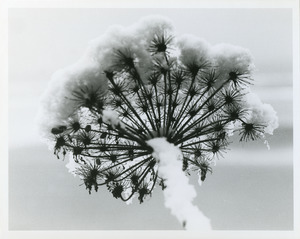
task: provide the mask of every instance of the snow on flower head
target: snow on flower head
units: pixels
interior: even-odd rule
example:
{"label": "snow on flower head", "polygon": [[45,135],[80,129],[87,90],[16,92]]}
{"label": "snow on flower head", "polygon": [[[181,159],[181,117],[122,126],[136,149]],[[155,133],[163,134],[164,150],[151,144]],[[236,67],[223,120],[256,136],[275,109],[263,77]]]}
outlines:
{"label": "snow on flower head", "polygon": [[219,44],[213,47],[212,50],[212,56],[214,57],[216,66],[224,71],[228,70],[227,71],[235,69],[239,70],[241,72],[247,72],[251,73],[254,69],[253,57],[249,50],[246,49],[239,46],[235,46],[230,44],[226,44],[222,43],[224,44]]}
{"label": "snow on flower head", "polygon": [[137,24],[131,27],[136,35],[136,37],[141,40],[139,41],[145,42],[149,44],[153,40],[153,36],[157,35],[159,36],[165,34],[172,34],[174,30],[174,28],[172,22],[170,19],[160,16],[149,16],[144,18],[137,22]]}
{"label": "snow on flower head", "polygon": [[180,57],[179,57],[182,63],[183,64],[187,67],[194,67],[198,68],[198,66],[200,70],[203,70],[208,67],[210,60],[210,49],[211,47],[209,43],[204,40],[199,38],[192,35],[184,35],[180,37],[179,38],[177,42],[180,53]]}
{"label": "snow on flower head", "polygon": [[149,16],[128,27],[114,26],[112,27],[100,37],[92,41],[90,49],[88,50],[88,54],[96,60],[102,68],[103,71],[111,71],[116,70],[119,66],[115,62],[117,49],[121,49],[127,51],[130,56],[134,57],[140,74],[145,77],[150,69],[149,68],[151,60],[151,55],[148,50],[153,40],[153,36],[161,37],[165,34],[172,34],[173,30],[172,24],[168,18]]}
{"label": "snow on flower head", "polygon": [[230,145],[229,137],[238,131],[241,141],[255,140],[264,137],[265,133],[271,134],[278,125],[276,113],[270,105],[264,104],[250,92],[251,74],[254,68],[253,59],[249,51],[241,47],[223,44],[212,46],[204,40],[190,35],[177,36],[170,21],[164,18],[150,17],[142,20],[128,27],[114,26],[92,42],[83,57],[75,64],[55,73],[42,99],[39,117],[43,135],[48,138],[57,157],[68,154],[72,157],[68,166],[69,170],[80,177],[91,194],[93,188],[96,192],[99,186],[105,185],[115,198],[130,202],[134,196],[142,203],[146,197],[150,197],[155,186],[159,185],[165,192],[166,205],[187,229],[198,229],[199,222],[206,229],[210,229],[209,220],[191,203],[196,194],[194,188],[189,185],[186,176],[195,171],[201,183],[206,180],[208,173],[212,172],[211,166]]}
{"label": "snow on flower head", "polygon": [[[118,54],[118,50],[128,53],[128,57],[132,57],[139,73],[145,79],[151,70],[149,67],[152,59],[148,49],[155,34],[159,37],[166,33],[170,34],[173,30],[172,24],[167,18],[161,17],[147,17],[131,26],[127,27],[117,26],[112,26],[100,37],[92,41],[89,47],[82,58],[76,64],[56,72],[53,76],[49,86],[42,98],[42,106],[38,117],[41,127],[45,132],[56,124],[71,117],[76,108],[76,101],[71,100],[73,91],[85,86],[88,88],[99,89],[99,93],[105,93],[107,86],[107,81],[104,72],[107,71],[121,70],[117,60]],[[42,123],[48,123],[47,127]]]}
{"label": "snow on flower head", "polygon": [[256,123],[258,124],[265,125],[264,132],[268,134],[272,135],[274,130],[279,126],[277,114],[273,107],[269,104],[262,103],[262,102],[258,96],[254,93],[251,92],[245,95],[245,107],[249,109],[248,114],[247,120],[250,122]]}
{"label": "snow on flower head", "polygon": [[221,78],[226,78],[234,76],[239,77],[246,79],[250,76],[254,69],[253,57],[250,52],[250,51],[246,49],[241,47],[228,44],[219,44],[211,48],[211,56],[216,67],[217,73]]}
{"label": "snow on flower head", "polygon": [[57,71],[53,76],[45,92],[41,98],[41,105],[38,114],[38,122],[42,135],[46,136],[51,128],[60,124],[61,124],[71,118],[76,117],[77,114],[74,114],[79,107],[87,101],[93,91],[99,96],[104,95],[107,89],[107,81],[99,65],[89,59],[83,58],[80,61],[64,69]]}

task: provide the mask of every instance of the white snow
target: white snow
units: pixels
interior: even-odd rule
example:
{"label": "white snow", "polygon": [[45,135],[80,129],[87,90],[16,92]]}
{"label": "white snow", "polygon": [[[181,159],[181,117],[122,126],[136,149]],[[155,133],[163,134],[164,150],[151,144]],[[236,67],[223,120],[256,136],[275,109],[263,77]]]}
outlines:
{"label": "white snow", "polygon": [[217,75],[219,75],[221,79],[227,79],[228,77],[228,73],[233,71],[237,71],[240,73],[247,73],[251,74],[253,71],[255,67],[253,61],[253,57],[248,49],[243,48],[239,46],[235,46],[230,44],[219,44],[214,46],[213,46],[211,50],[211,56],[213,59],[214,64],[217,68]]}
{"label": "white snow", "polygon": [[70,172],[75,178],[77,174],[75,173],[76,169],[80,168],[81,165],[77,164],[79,163],[76,163],[72,154],[68,154],[68,156],[69,162],[65,165],[68,170],[69,174]]}
{"label": "white snow", "polygon": [[121,125],[121,120],[120,122],[119,116],[117,112],[113,110],[103,110],[102,115],[103,119],[102,117],[104,123],[110,124],[111,126],[115,128],[117,125]]}
{"label": "white snow", "polygon": [[194,187],[188,182],[188,178],[182,170],[182,155],[181,151],[178,147],[173,144],[169,143],[165,138],[155,138],[148,141],[146,143],[154,149],[153,155],[159,162],[158,170],[160,176],[166,180],[166,189],[164,189],[165,206],[170,209],[172,214],[177,217],[177,218],[182,224],[186,223],[186,230],[211,230],[210,220],[194,205],[191,203],[196,196],[196,191]]}
{"label": "white snow", "polygon": [[211,45],[203,39],[197,37],[192,35],[185,34],[185,35],[178,37],[177,45],[180,51],[180,55],[179,58],[184,65],[188,65],[192,63],[195,63],[200,65],[204,63],[204,61],[211,61],[210,57]]}
{"label": "white snow", "polygon": [[198,179],[198,183],[200,187],[202,185],[201,174],[201,170],[198,170],[197,173]]}
{"label": "white snow", "polygon": [[277,114],[273,107],[269,104],[262,103],[261,99],[254,93],[250,92],[244,96],[245,100],[245,104],[244,107],[249,109],[249,114],[247,117],[248,121],[251,122],[266,125],[265,132],[272,135],[274,130],[279,126]]}
{"label": "white snow", "polygon": [[41,134],[48,135],[53,127],[60,125],[65,121],[77,115],[75,113],[78,108],[78,101],[74,100],[74,96],[71,94],[75,91],[80,91],[81,87],[89,86],[91,88],[98,89],[104,93],[107,88],[107,81],[104,75],[101,71],[98,64],[90,59],[83,58],[76,63],[62,70],[57,71],[53,76],[45,92],[41,97],[39,111],[37,117],[37,122],[39,126]]}
{"label": "white snow", "polygon": [[87,52],[87,55],[97,60],[103,71],[110,70],[119,71],[118,66],[114,65],[115,55],[115,51],[118,50],[125,52],[129,50],[134,58],[136,65],[136,67],[143,80],[151,73],[151,68],[152,56],[148,50],[149,46],[155,35],[160,36],[168,33],[172,33],[173,29],[171,22],[166,18],[159,16],[149,16],[144,18],[132,25],[127,27],[117,26],[113,26],[100,37],[92,41],[90,47]]}

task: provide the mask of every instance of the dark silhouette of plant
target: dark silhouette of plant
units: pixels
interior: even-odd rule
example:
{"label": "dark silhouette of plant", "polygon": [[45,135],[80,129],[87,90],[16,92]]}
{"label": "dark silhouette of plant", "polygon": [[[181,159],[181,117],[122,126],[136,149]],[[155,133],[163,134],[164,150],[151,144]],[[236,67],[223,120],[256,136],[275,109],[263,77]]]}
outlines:
{"label": "dark silhouette of plant", "polygon": [[[241,141],[255,140],[264,137],[265,129],[269,126],[268,121],[254,119],[252,108],[248,106],[245,97],[249,90],[249,86],[252,82],[250,64],[241,67],[235,60],[226,59],[233,64],[228,66],[195,48],[189,49],[177,43],[175,36],[170,34],[163,26],[152,35],[152,40],[145,41],[143,51],[148,53],[148,60],[143,63],[143,58],[137,55],[136,50],[129,46],[123,47],[114,47],[109,50],[110,57],[105,68],[99,65],[100,71],[99,81],[106,77],[106,83],[96,87],[88,83],[79,84],[64,100],[70,102],[76,106],[73,110],[73,116],[52,128],[51,132],[55,143],[54,152],[57,156],[72,153],[74,160],[74,173],[80,176],[89,192],[98,190],[99,186],[105,185],[114,197],[126,201],[136,194],[141,204],[147,196],[151,194],[155,185],[160,185],[163,190],[166,186],[165,179],[159,173],[159,159],[153,157],[153,149],[147,142],[152,139],[163,137],[170,143],[178,147],[182,153],[182,170],[186,172],[197,171],[201,180],[205,180],[208,172],[212,172],[211,163],[215,157],[222,156],[229,145],[229,138],[236,130],[240,136]],[[173,53],[179,47],[180,53]]]}

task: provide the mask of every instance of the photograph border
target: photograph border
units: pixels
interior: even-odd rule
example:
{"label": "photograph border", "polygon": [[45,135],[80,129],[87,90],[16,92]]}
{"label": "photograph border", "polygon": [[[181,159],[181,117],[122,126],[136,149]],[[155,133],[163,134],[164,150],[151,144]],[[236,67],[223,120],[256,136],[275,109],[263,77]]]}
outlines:
{"label": "photograph border", "polygon": [[[225,0],[221,1],[209,0],[204,1],[190,0],[177,0],[173,1],[163,0],[121,1],[123,0],[101,1],[51,1],[47,0],[35,1],[28,1],[24,0],[16,1],[7,1],[0,2],[1,11],[0,26],[0,40],[1,64],[0,79],[0,109],[1,107],[0,122],[1,141],[0,148],[1,152],[0,171],[1,178],[0,197],[1,208],[0,209],[0,238],[8,239],[12,238],[28,238],[32,239],[37,238],[70,238],[74,239],[81,238],[135,238],[228,238],[281,238],[287,239],[292,238],[300,238],[300,186],[299,188],[300,176],[299,148],[300,142],[299,138],[300,128],[298,122],[300,122],[300,108],[299,104],[300,100],[299,53],[299,1],[295,0],[286,0],[276,1],[262,0],[258,1],[244,0]],[[209,233],[180,231],[134,231],[116,230],[112,231],[108,230],[102,231],[12,231],[8,230],[8,137],[8,33],[8,9],[13,9],[16,8],[291,8],[293,12],[293,117],[293,144],[294,180],[294,231],[213,231]]]}

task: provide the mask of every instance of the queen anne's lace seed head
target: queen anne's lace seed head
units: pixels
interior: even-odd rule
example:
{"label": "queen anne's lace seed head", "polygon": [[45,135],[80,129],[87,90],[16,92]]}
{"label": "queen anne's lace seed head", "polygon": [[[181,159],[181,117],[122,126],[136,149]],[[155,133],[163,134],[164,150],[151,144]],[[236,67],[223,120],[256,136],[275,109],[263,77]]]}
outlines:
{"label": "queen anne's lace seed head", "polygon": [[252,56],[243,48],[226,45],[213,47],[201,39],[181,37],[178,42],[169,21],[161,20],[151,22],[147,20],[147,24],[125,29],[119,27],[93,42],[93,45],[85,56],[87,64],[76,68],[68,68],[64,73],[60,73],[60,82],[56,81],[45,96],[41,112],[45,133],[54,146],[54,152],[57,156],[69,153],[73,155],[69,167],[73,168],[72,172],[81,177],[88,191],[97,190],[99,186],[105,185],[115,198],[127,201],[136,194],[140,203],[151,193],[156,184],[165,189],[165,179],[159,175],[158,159],[153,157],[153,148],[146,143],[151,139],[163,137],[182,151],[182,169],[187,172],[197,171],[200,181],[204,181],[211,170],[212,159],[220,157],[229,145],[229,136],[237,130],[241,141],[256,140],[263,137],[265,133],[271,133],[278,126],[276,114],[271,106],[263,104],[257,99],[253,102],[247,96],[253,68]]}

